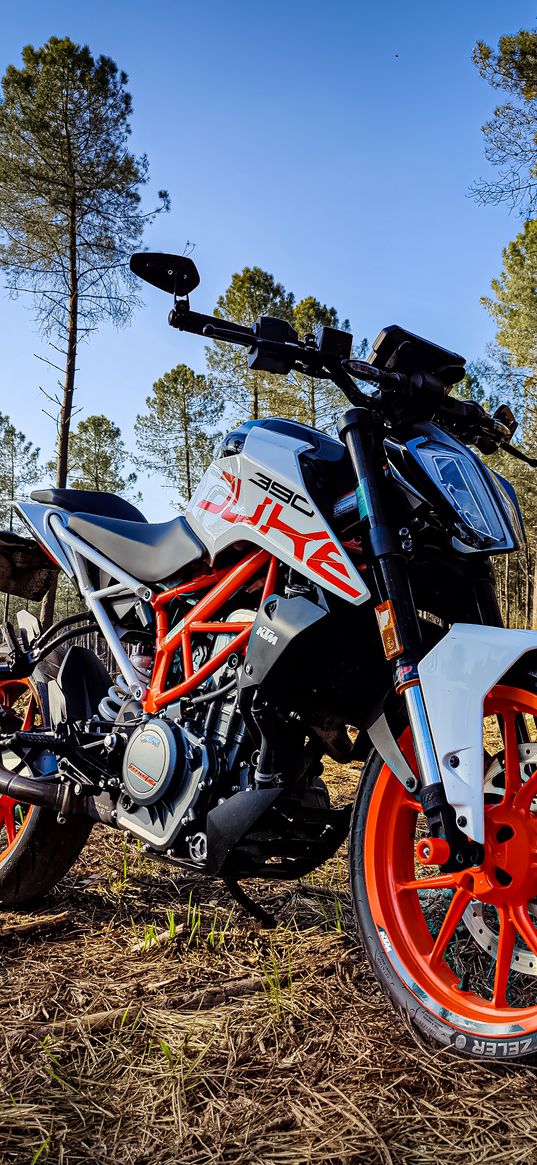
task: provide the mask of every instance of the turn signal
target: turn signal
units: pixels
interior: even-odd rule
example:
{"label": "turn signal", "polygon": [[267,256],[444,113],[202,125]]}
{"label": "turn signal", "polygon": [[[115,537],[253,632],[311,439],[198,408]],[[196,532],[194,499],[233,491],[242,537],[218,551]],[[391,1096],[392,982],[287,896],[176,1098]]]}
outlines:
{"label": "turn signal", "polygon": [[429,837],[423,838],[417,843],[416,850],[416,855],[419,862],[424,865],[442,865],[448,861],[451,852],[449,844],[446,839],[440,837],[436,838]]}
{"label": "turn signal", "polygon": [[400,638],[397,626],[394,606],[390,599],[375,608],[376,615],[385,655],[387,660],[391,660],[397,657],[403,653],[403,645]]}

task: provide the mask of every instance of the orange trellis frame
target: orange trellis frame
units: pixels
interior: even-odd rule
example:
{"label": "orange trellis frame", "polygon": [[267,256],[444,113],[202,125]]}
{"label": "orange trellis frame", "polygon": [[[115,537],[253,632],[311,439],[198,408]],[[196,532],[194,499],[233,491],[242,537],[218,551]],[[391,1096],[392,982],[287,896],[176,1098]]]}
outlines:
{"label": "orange trellis frame", "polygon": [[[245,557],[230,570],[210,571],[192,580],[155,595],[151,601],[156,617],[157,647],[151,683],[144,704],[145,711],[155,713],[171,702],[189,694],[221,667],[232,653],[244,653],[251,632],[252,622],[228,622],[218,619],[218,612],[245,584],[267,567],[261,601],[265,600],[274,590],[279,561],[264,550],[257,550]],[[234,639],[198,669],[194,670],[192,654],[192,635],[219,632],[234,635]],[[175,598],[192,594],[199,591],[206,592],[184,618],[170,632],[168,613],[169,603]],[[170,666],[178,647],[182,652],[183,680],[172,688],[165,688]]]}

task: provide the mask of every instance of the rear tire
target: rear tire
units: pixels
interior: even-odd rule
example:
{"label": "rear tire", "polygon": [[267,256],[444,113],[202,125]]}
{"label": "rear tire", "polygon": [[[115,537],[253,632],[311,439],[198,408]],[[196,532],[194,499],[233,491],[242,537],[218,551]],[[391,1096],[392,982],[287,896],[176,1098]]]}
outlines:
{"label": "rear tire", "polygon": [[[53,888],[73,865],[87,841],[93,824],[90,818],[70,815],[64,825],[59,825],[56,812],[41,807],[18,805],[0,794],[0,909],[17,909],[36,901]],[[17,711],[23,718],[23,730],[29,730],[39,724],[48,724],[48,681],[56,676],[62,657],[59,653],[54,653],[26,680],[0,682],[0,703]]]}

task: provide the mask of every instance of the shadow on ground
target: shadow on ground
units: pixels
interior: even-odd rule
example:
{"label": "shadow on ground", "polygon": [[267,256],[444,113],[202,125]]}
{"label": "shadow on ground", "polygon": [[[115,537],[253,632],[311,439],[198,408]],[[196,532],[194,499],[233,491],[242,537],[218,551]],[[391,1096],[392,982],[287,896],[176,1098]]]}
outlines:
{"label": "shadow on ground", "polygon": [[344,854],[299,884],[257,884],[251,892],[279,920],[275,930],[263,930],[236,906],[223,886],[151,864],[137,849],[127,848],[120,837],[95,829],[85,854],[60,888],[33,912],[0,916],[0,1003],[2,1019],[0,1069],[0,1160],[7,1165],[39,1162],[105,1165],[214,1165],[317,1165],[321,1162],[440,1164],[537,1161],[536,1079],[532,1069],[481,1067],[421,1049],[381,994],[357,945],[350,915]]}

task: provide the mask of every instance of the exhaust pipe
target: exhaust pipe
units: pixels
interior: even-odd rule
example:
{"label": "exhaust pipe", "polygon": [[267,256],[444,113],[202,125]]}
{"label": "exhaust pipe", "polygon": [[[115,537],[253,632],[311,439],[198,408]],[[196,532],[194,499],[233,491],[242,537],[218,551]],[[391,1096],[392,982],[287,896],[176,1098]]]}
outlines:
{"label": "exhaust pipe", "polygon": [[[20,803],[39,806],[55,811],[62,815],[73,811],[73,799],[80,801],[74,794],[73,788],[68,782],[49,779],[39,779],[22,776],[0,766],[0,796],[5,795]],[[79,812],[82,808],[80,802],[76,807]]]}

